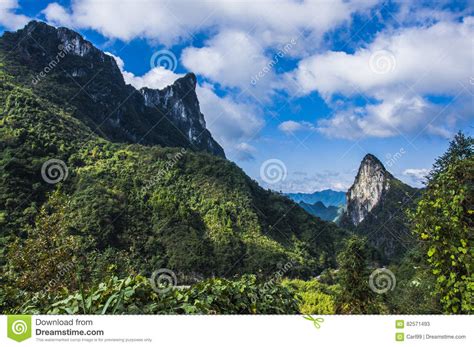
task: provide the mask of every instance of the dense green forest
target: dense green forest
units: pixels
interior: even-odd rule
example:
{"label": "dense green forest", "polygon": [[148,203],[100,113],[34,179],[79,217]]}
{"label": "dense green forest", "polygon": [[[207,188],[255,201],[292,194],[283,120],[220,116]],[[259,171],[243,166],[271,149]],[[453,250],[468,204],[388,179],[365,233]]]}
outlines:
{"label": "dense green forest", "polygon": [[[358,313],[377,314],[473,313],[473,217],[474,139],[461,133],[457,134],[446,153],[436,161],[414,208],[400,211],[394,219],[384,213],[380,218],[392,220],[390,228],[408,228],[411,244],[403,255],[389,263],[380,258],[378,251],[366,236],[371,234],[369,221],[359,227],[365,230],[350,230],[312,216],[285,196],[262,188],[231,161],[180,143],[168,143],[163,133],[157,132],[154,143],[126,143],[123,133],[113,135],[111,128],[92,129],[93,112],[105,113],[112,105],[90,106],[81,98],[71,104],[61,105],[62,94],[73,93],[67,87],[71,82],[61,84],[59,73],[48,76],[40,88],[28,87],[32,72],[0,53],[0,242],[1,266],[0,311],[4,313],[194,313],[217,314],[232,313],[311,314]],[[369,283],[374,270],[383,266],[395,275],[397,284],[382,294],[372,290]],[[150,281],[157,269],[171,269],[173,286]],[[382,212],[392,209],[403,197],[399,194],[387,200],[387,205],[379,207]],[[139,118],[135,107],[124,110]],[[105,79],[98,84],[115,85]]]}
{"label": "dense green forest", "polygon": [[[2,72],[0,102],[2,106],[1,133],[2,145],[1,174],[2,258],[7,260],[2,278],[2,292],[13,288],[19,292],[19,302],[24,301],[21,295],[37,291],[46,287],[53,292],[89,288],[108,275],[149,274],[155,269],[168,267],[178,274],[180,282],[191,283],[197,278],[220,276],[225,277],[254,273],[261,277],[269,276],[275,272],[277,264],[293,263],[287,275],[307,277],[316,275],[324,269],[336,265],[335,254],[345,233],[335,225],[312,217],[287,198],[262,189],[234,164],[216,156],[179,149],[116,144],[100,138],[68,113],[23,87],[16,85],[11,77]],[[67,178],[56,184],[46,183],[41,174],[42,164],[51,158],[61,159],[67,165]],[[61,267],[73,264],[56,286],[47,286]]]}

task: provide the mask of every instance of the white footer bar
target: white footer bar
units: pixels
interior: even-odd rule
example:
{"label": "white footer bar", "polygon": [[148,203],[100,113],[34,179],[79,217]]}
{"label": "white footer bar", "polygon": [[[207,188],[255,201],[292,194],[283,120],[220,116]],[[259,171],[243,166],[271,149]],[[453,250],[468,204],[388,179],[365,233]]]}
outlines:
{"label": "white footer bar", "polygon": [[366,315],[336,316],[311,316],[311,320],[300,316],[269,316],[265,315],[251,316],[238,315],[220,316],[164,316],[142,315],[98,316],[76,315],[66,316],[46,315],[24,316],[5,316],[0,316],[0,346],[16,346],[19,340],[22,346],[91,346],[118,345],[143,346],[250,346],[324,346],[328,345],[345,346],[403,346],[408,345],[431,346],[474,346],[474,320],[472,316],[403,315],[370,316]]}

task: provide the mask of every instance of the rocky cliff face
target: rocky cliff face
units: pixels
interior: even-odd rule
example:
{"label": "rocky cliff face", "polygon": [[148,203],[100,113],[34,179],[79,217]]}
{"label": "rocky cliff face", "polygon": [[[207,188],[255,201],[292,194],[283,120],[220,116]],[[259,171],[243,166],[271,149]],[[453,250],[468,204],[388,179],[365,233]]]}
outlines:
{"label": "rocky cliff face", "polygon": [[0,56],[6,70],[15,77],[17,82],[34,89],[36,93],[64,108],[66,104],[75,117],[84,122],[94,132],[112,141],[188,148],[198,151],[205,151],[225,158],[224,150],[212,137],[206,126],[195,91],[196,77],[191,73],[161,91],[145,88],[139,91],[125,83],[122,75],[114,59],[97,48],[79,34],[67,28],[56,28],[41,22],[32,21],[25,28],[12,33],[6,32],[0,39]]}
{"label": "rocky cliff face", "polygon": [[160,90],[145,88],[139,89],[144,98],[145,105],[149,107],[160,107],[165,109],[167,115],[173,123],[182,133],[186,135],[190,143],[199,148],[207,148],[210,152],[220,156],[225,157],[223,149],[213,140],[211,134],[206,128],[206,123],[203,115],[200,110],[199,102],[195,91],[196,87],[196,77],[192,72],[179,79],[172,85]]}
{"label": "rocky cliff face", "polygon": [[361,223],[372,210],[381,200],[383,196],[390,188],[390,181],[394,177],[389,173],[388,173],[382,163],[374,156],[370,154],[367,154],[362,161],[354,183],[349,190],[347,194],[347,212],[351,221],[356,226]]}
{"label": "rocky cliff face", "polygon": [[340,221],[340,225],[352,229],[357,233],[367,237],[370,244],[378,251],[381,262],[389,262],[401,258],[406,251],[416,242],[410,232],[406,211],[414,207],[421,191],[405,184],[388,172],[380,161],[373,155],[367,154],[362,161],[357,175],[353,184],[347,193],[347,209]]}

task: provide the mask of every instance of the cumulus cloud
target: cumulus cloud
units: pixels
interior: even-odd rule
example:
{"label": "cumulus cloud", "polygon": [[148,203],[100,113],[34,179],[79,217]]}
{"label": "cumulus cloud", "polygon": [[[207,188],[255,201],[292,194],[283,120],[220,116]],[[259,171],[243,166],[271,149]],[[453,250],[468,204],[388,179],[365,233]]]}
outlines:
{"label": "cumulus cloud", "polygon": [[[208,83],[202,83],[197,86],[196,91],[200,104],[201,111],[205,117],[207,127],[211,132],[213,136],[224,148],[226,153],[237,160],[244,161],[252,160],[256,150],[250,144],[246,143],[247,140],[255,137],[259,130],[264,126],[264,122],[259,112],[253,105],[242,102],[238,102],[229,96],[218,96],[215,91],[213,86]],[[183,76],[183,74],[177,74],[162,67],[155,67],[142,76],[136,76],[132,73],[125,70],[124,63],[121,58],[110,53],[106,53],[115,58],[124,78],[125,82],[132,85],[138,89],[145,87],[156,89],[161,89],[173,83],[177,79]]]}
{"label": "cumulus cloud", "polygon": [[287,41],[289,37],[304,31],[321,35],[325,32],[350,19],[353,13],[367,10],[379,1],[374,0],[295,1],[291,0],[283,0],[270,4],[263,1],[248,1],[206,0],[197,2],[180,0],[172,1],[162,0],[146,1],[125,0],[118,2],[114,1],[74,0],[69,11],[57,3],[51,3],[43,11],[48,21],[59,24],[80,28],[97,30],[109,38],[117,38],[127,41],[138,37],[170,43],[185,39],[198,32],[216,28],[218,32],[223,28],[234,28],[246,32],[252,32],[263,45],[272,45],[281,40]]}
{"label": "cumulus cloud", "polygon": [[281,123],[278,127],[279,130],[285,133],[290,134],[298,131],[307,130],[314,130],[314,127],[311,123],[302,121],[302,122],[295,121],[291,120],[287,121],[285,121]]}
{"label": "cumulus cloud", "polygon": [[[470,100],[470,93],[464,89],[469,87],[469,78],[472,74],[472,51],[466,47],[471,47],[474,34],[474,17],[467,17],[461,22],[439,22],[430,26],[406,28],[393,32],[381,32],[369,46],[358,49],[354,54],[331,51],[309,57],[300,61],[298,68],[289,75],[298,85],[303,95],[316,91],[330,104],[338,96],[352,97],[361,96],[367,99],[366,106],[356,107],[349,103],[349,107],[338,107],[333,116],[319,123],[320,130],[327,135],[348,138],[363,136],[388,137],[411,131],[426,130],[438,135],[447,136],[450,132],[442,126],[446,119],[454,116],[451,110],[442,109],[430,100],[428,96],[451,96],[455,100],[459,110]],[[467,115],[458,113],[459,118]]]}
{"label": "cumulus cloud", "polygon": [[104,52],[113,57],[122,73],[123,76],[126,83],[133,85],[135,88],[139,89],[145,87],[156,89],[162,89],[169,85],[173,84],[175,80],[185,75],[183,74],[177,74],[172,71],[161,66],[155,67],[142,76],[136,76],[132,73],[125,70],[124,65],[124,61],[119,57],[109,52]]}
{"label": "cumulus cloud", "polygon": [[2,26],[9,30],[16,30],[22,27],[30,20],[27,16],[15,13],[19,7],[18,0],[2,0],[0,3],[0,26]]}
{"label": "cumulus cloud", "polygon": [[428,174],[430,170],[428,169],[408,169],[404,170],[403,174],[406,175],[414,177],[418,179],[423,179]]}
{"label": "cumulus cloud", "polygon": [[[252,83],[253,76],[264,69],[267,63],[267,59],[261,46],[250,36],[243,31],[229,30],[224,30],[205,43],[203,48],[189,47],[184,50],[181,57],[183,64],[186,68],[227,87],[237,87],[244,91],[251,89],[262,97],[265,90],[269,91],[273,90],[266,85],[262,89],[257,86],[263,86],[263,83]],[[269,71],[262,79],[268,80],[272,80],[274,76],[273,71]]]}
{"label": "cumulus cloud", "polygon": [[253,151],[248,151],[249,147],[241,144],[251,140],[256,137],[265,124],[261,111],[251,104],[234,100],[231,96],[218,96],[215,91],[213,86],[208,83],[204,83],[197,88],[197,92],[202,112],[205,116],[208,128],[211,132],[216,140],[223,146],[231,158],[234,154],[239,161],[242,158],[241,153],[246,151],[253,155]]}
{"label": "cumulus cloud", "polygon": [[438,116],[443,108],[426,101],[423,97],[415,96],[386,97],[381,103],[359,107],[350,108],[347,110],[337,112],[330,118],[319,121],[318,126],[318,130],[330,137],[335,137],[349,139],[357,139],[364,136],[381,137],[389,137],[396,136],[402,133],[410,133],[421,129],[425,125],[427,130],[431,133],[443,137],[448,138],[453,134],[441,125],[430,124],[431,121],[436,121]]}
{"label": "cumulus cloud", "polygon": [[419,187],[423,186],[426,180],[426,176],[428,175],[430,171],[429,169],[423,169],[407,169],[403,171],[403,175],[407,176],[408,179],[413,186],[415,186]]}

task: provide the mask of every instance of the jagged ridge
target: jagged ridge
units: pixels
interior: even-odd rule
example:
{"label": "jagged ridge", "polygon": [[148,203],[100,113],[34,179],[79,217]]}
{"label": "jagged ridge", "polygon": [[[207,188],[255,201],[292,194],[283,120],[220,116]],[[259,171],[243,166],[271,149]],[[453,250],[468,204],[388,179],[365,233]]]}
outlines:
{"label": "jagged ridge", "polygon": [[[196,77],[192,74],[187,75],[162,91],[146,89],[139,92],[133,87],[126,84],[114,59],[97,48],[79,34],[67,28],[55,28],[42,22],[32,21],[25,28],[13,33],[7,32],[0,38],[0,54],[6,71],[13,75],[18,83],[34,89],[36,93],[62,107],[66,105],[72,109],[74,116],[82,121],[94,132],[112,141],[188,148],[199,151],[205,151],[225,158],[224,150],[213,138],[205,126],[204,117],[201,112],[195,91]],[[144,97],[152,94],[159,95],[152,103]],[[176,95],[169,98],[165,95]]]}

